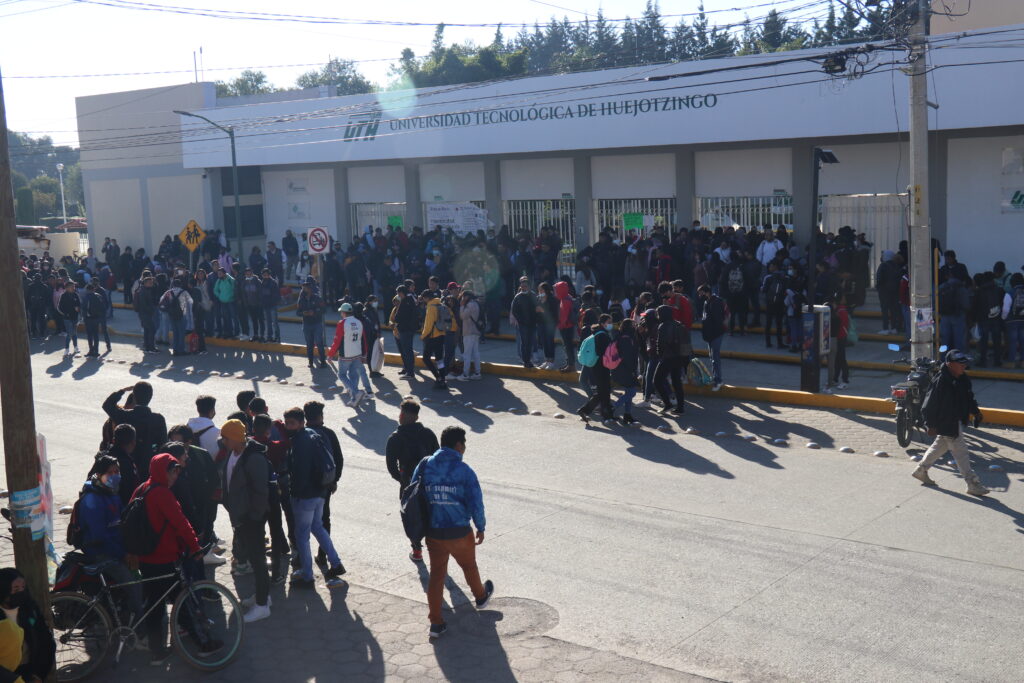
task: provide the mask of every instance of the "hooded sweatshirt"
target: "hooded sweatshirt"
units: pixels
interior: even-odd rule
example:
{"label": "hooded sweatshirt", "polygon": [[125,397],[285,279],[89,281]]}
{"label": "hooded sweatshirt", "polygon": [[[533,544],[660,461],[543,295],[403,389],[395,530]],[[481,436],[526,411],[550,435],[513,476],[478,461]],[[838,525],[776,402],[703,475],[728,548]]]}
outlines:
{"label": "hooded sweatshirt", "polygon": [[555,295],[559,302],[559,307],[557,327],[561,330],[575,328],[572,319],[572,310],[574,303],[571,296],[568,283],[563,281],[560,281],[554,284],[554,289]]}
{"label": "hooded sweatshirt", "polygon": [[84,544],[83,551],[91,562],[100,555],[118,559],[122,558],[126,555],[121,536],[119,525],[122,511],[121,498],[117,493],[101,483],[97,476],[93,476],[84,485],[80,495],[79,510],[81,524],[84,534]]}
{"label": "hooded sweatshirt", "polygon": [[197,553],[200,549],[194,529],[185,517],[180,504],[168,486],[168,469],[172,463],[179,464],[177,459],[167,453],[160,453],[151,459],[149,477],[135,492],[133,498],[146,494],[145,504],[148,517],[155,532],[160,534],[160,540],[154,553],[139,557],[140,562],[148,564],[170,564],[175,562],[183,552]]}

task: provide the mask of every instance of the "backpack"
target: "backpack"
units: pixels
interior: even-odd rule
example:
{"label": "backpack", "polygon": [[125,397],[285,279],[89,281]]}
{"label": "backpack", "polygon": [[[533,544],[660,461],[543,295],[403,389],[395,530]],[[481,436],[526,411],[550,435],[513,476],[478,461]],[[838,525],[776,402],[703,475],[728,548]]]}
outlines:
{"label": "backpack", "polygon": [[729,292],[733,294],[739,294],[743,292],[744,286],[744,279],[743,274],[740,268],[736,267],[729,271],[727,283]]}
{"label": "backpack", "polygon": [[81,524],[80,515],[80,509],[81,493],[79,499],[74,502],[70,516],[67,532],[66,540],[68,545],[73,548],[80,550],[84,550],[84,530]]}
{"label": "backpack", "polygon": [[598,357],[596,351],[596,344],[595,339],[596,335],[602,332],[597,332],[587,337],[581,344],[577,355],[577,359],[580,364],[585,367],[594,367],[598,361]]}
{"label": "backpack", "polygon": [[957,315],[962,313],[960,302],[960,294],[962,287],[959,281],[951,279],[942,284],[938,289],[939,309],[939,313],[943,315]]}
{"label": "backpack", "polygon": [[1013,289],[1011,304],[1008,319],[1016,321],[1020,320],[1024,320],[1024,286],[1018,286]]}
{"label": "backpack", "polygon": [[149,487],[143,492],[131,500],[122,513],[120,527],[125,550],[130,554],[137,556],[144,556],[152,554],[158,546],[161,538],[166,529],[168,524],[166,520],[162,529],[157,533],[150,522],[146,508],[145,499],[153,488]]}
{"label": "backpack", "polygon": [[430,506],[423,483],[422,469],[418,476],[413,479],[403,491],[401,496],[400,513],[405,532],[410,541],[417,543],[425,537],[430,525]]}
{"label": "backpack", "polygon": [[451,310],[443,304],[434,304],[437,309],[436,313],[437,313],[434,325],[434,329],[441,332],[449,332],[453,330],[453,315]]}
{"label": "backpack", "polygon": [[766,287],[766,299],[768,304],[778,306],[784,304],[785,298],[785,286],[780,276],[773,273]]}
{"label": "backpack", "polygon": [[613,340],[607,347],[602,358],[602,365],[607,369],[612,370],[618,367],[622,360],[618,347],[618,342]]}
{"label": "backpack", "polygon": [[712,376],[704,362],[700,359],[694,357],[690,362],[687,371],[687,379],[690,384],[697,386],[707,386],[712,384]]}
{"label": "backpack", "polygon": [[994,286],[990,286],[984,290],[984,295],[986,299],[984,303],[987,310],[987,316],[989,320],[997,320],[1001,317],[1003,294],[1002,290]]}
{"label": "backpack", "polygon": [[161,299],[160,304],[160,310],[166,313],[170,319],[176,321],[182,319],[183,315],[180,303],[180,292],[174,295],[172,290],[168,290]]}
{"label": "backpack", "polygon": [[314,445],[314,453],[312,467],[312,480],[315,486],[324,487],[332,485],[336,478],[336,465],[330,446],[324,438],[315,432],[311,432],[309,436]]}

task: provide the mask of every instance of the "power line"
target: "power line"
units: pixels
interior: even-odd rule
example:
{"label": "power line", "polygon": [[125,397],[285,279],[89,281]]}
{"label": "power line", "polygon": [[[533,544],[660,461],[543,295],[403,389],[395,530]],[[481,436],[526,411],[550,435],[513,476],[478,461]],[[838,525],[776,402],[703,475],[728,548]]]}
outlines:
{"label": "power line", "polygon": [[[9,75],[5,75],[5,80],[16,79],[66,79],[89,78],[133,76],[174,74],[185,73],[193,73],[194,69],[178,69],[176,70],[163,70],[108,73],[64,74]],[[325,66],[327,62],[310,63],[242,66],[224,67],[206,67],[203,71],[236,71],[251,70],[320,67]],[[350,60],[342,60],[351,63],[360,63],[390,61],[400,61],[400,57],[394,58],[381,58]]]}

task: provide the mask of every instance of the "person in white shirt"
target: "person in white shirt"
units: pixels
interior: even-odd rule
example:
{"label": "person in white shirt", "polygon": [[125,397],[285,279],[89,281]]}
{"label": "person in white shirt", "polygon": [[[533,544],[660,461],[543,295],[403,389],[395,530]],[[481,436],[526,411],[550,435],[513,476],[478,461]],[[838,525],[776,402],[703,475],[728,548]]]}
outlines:
{"label": "person in white shirt", "polygon": [[208,395],[201,395],[196,400],[196,405],[198,416],[189,419],[187,425],[193,432],[195,443],[215,457],[219,450],[218,441],[220,437],[220,431],[213,421],[216,414],[216,398]]}
{"label": "person in white shirt", "polygon": [[756,254],[757,259],[766,269],[770,262],[774,260],[779,251],[783,248],[783,244],[771,231],[767,231],[764,240],[758,247]]}
{"label": "person in white shirt", "polygon": [[362,323],[353,314],[353,306],[349,303],[343,303],[339,309],[342,317],[337,326],[334,341],[327,355],[332,359],[338,356],[340,350],[341,357],[338,361],[338,374],[341,381],[348,390],[350,399],[345,404],[355,407],[366,397],[366,392],[358,390],[358,386],[360,375],[360,366],[366,354],[366,342]]}

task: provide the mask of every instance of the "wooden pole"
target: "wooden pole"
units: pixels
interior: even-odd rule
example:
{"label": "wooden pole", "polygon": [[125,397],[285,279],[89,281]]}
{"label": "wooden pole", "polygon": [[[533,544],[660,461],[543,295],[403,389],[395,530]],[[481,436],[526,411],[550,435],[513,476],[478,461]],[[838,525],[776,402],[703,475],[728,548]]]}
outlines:
{"label": "wooden pole", "polygon": [[[18,251],[5,113],[2,79],[0,77],[0,320],[6,321],[0,327],[0,389],[3,395],[2,414],[7,487],[13,497],[15,492],[32,490],[40,485],[40,466],[37,448],[28,332]],[[31,530],[27,528],[14,529],[13,538],[16,567],[25,575],[31,594],[49,620],[50,616],[48,576],[43,539],[33,541]]]}

